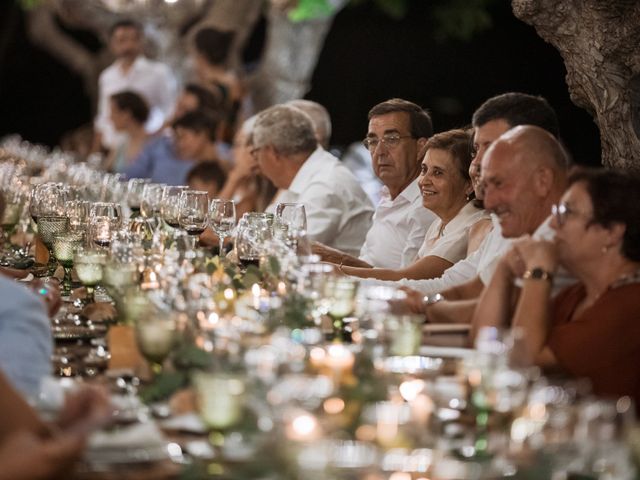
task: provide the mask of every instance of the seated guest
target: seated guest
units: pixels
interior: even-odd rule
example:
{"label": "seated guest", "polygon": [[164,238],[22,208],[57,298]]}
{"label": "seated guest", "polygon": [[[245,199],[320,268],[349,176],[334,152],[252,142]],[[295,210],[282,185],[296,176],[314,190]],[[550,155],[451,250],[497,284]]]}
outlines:
{"label": "seated guest", "polygon": [[217,112],[221,114],[224,110],[223,101],[216,92],[208,89],[195,83],[188,83],[177,97],[172,117],[165,122],[163,128],[171,128],[174,122],[187,113],[198,110],[204,110],[210,112]]}
{"label": "seated guest", "polygon": [[[184,185],[186,181],[186,175],[195,163],[191,160],[181,158],[177,151],[173,135],[174,131],[172,130],[156,136],[148,141],[140,154],[133,164],[126,168],[123,172],[127,178],[150,178],[153,182],[171,185]],[[211,107],[220,105],[214,95],[206,89],[193,84],[188,84],[176,103],[174,117],[179,118],[192,111],[199,110],[213,111]]]}
{"label": "seated guest", "polygon": [[399,280],[405,278],[416,279],[437,277],[453,264],[468,256],[469,229],[478,222],[489,222],[487,214],[472,203],[474,192],[469,173],[469,168],[471,161],[471,135],[463,130],[452,130],[434,135],[425,144],[425,153],[418,182],[422,194],[423,206],[436,214],[438,218],[429,226],[423,245],[418,253],[419,259],[408,267],[397,270],[373,268],[373,269],[340,266],[342,273],[367,278],[375,278],[383,280]]}
{"label": "seated guest", "polygon": [[110,118],[116,132],[124,134],[122,143],[110,151],[105,167],[107,170],[121,172],[138,157],[149,137],[145,129],[145,124],[149,114],[149,109],[143,97],[132,91],[122,91],[110,96]]}
{"label": "seated guest", "polygon": [[219,119],[214,113],[201,110],[195,110],[187,113],[175,121],[173,125],[176,148],[179,156],[184,159],[188,159],[197,162],[211,161],[218,162],[225,170],[229,167],[219,160],[217,137],[220,123]]}
{"label": "seated guest", "polygon": [[326,150],[328,150],[331,136],[332,128],[331,120],[328,110],[322,105],[313,101],[301,99],[297,99],[286,102],[286,105],[292,106],[301,110],[309,116],[313,123],[315,135],[319,145]]}
{"label": "seated guest", "polygon": [[[499,136],[518,125],[535,125],[547,131],[557,138],[559,134],[557,117],[553,109],[544,98],[516,92],[510,92],[493,97],[487,100],[474,112],[472,122],[474,133],[474,156],[470,169],[470,176],[474,186],[476,200],[483,200],[484,194],[481,180],[481,163],[487,149]],[[466,258],[445,271],[441,277],[425,280],[404,282],[410,287],[421,292],[415,296],[419,304],[425,294],[430,295],[457,287],[471,293],[473,297],[477,296],[490,276],[490,272],[500,256],[509,246],[511,240],[503,236],[497,216],[492,215],[493,229],[487,234],[479,248]]]}
{"label": "seated guest", "polygon": [[217,198],[226,180],[226,174],[218,162],[212,161],[205,161],[197,164],[191,169],[187,175],[187,185],[194,190],[207,191],[209,200]]}
{"label": "seated guest", "polygon": [[364,142],[367,146],[375,174],[384,184],[381,194],[381,199],[376,208],[372,224],[358,258],[320,244],[314,244],[313,251],[321,256],[324,261],[359,267],[375,267],[396,269],[409,266],[417,259],[418,251],[423,243],[426,232],[436,215],[423,207],[418,178],[425,143],[433,133],[432,123],[428,113],[419,106],[402,99],[391,99],[375,106],[370,110],[368,132]]}
{"label": "seated guest", "polygon": [[274,198],[276,190],[271,181],[261,174],[256,160],[251,153],[252,145],[250,141],[252,130],[256,119],[256,115],[246,120],[235,135],[233,145],[233,155],[234,165],[229,174],[219,197],[223,199],[231,199],[235,201],[237,218],[241,218],[244,213],[254,211],[260,212],[264,211]]}
{"label": "seated guest", "polygon": [[358,254],[371,224],[372,206],[367,196],[351,172],[336,158],[318,146],[312,123],[308,115],[296,108],[284,105],[276,105],[258,114],[253,131],[253,151],[261,171],[278,188],[285,190],[278,198],[278,202],[293,202],[302,203],[306,210],[309,239],[322,242],[351,254]]}
{"label": "seated guest", "polygon": [[[554,206],[551,226],[557,232],[553,241],[524,238],[513,243],[512,249],[501,259],[489,285],[482,295],[474,320],[474,327],[512,324],[523,329],[523,338],[530,358],[543,367],[558,367],[572,375],[591,379],[596,395],[630,395],[640,400],[640,268],[640,178],[625,172],[598,170],[579,170],[569,178],[570,185],[559,204]],[[579,282],[565,289],[552,299],[552,280],[560,264],[577,277]],[[510,310],[514,278],[523,278],[515,312]]]}

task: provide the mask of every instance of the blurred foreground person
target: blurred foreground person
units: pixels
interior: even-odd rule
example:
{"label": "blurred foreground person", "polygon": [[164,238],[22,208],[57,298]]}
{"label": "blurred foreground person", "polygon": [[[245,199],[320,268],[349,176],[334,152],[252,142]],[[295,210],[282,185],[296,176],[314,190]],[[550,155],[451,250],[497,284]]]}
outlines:
{"label": "blurred foreground person", "polygon": [[56,423],[44,424],[32,409],[11,387],[0,372],[0,410],[3,414],[0,418],[0,480],[38,480],[71,478],[74,465],[80,458],[83,452],[88,434],[109,422],[112,414],[107,398],[102,391],[95,388],[86,387],[66,397],[64,406]]}
{"label": "blurred foreground person", "polygon": [[135,161],[142,150],[149,137],[145,129],[145,124],[149,114],[149,109],[144,99],[134,91],[122,91],[110,96],[110,118],[116,132],[124,133],[124,137],[117,147],[110,151],[105,167],[109,171],[121,172]]}
{"label": "blurred foreground person", "polygon": [[[640,179],[626,172],[599,170],[579,170],[570,177],[570,186],[558,204],[554,205],[551,225],[557,234],[552,241],[524,238],[514,242],[512,249],[501,259],[488,287],[483,294],[474,317],[474,328],[489,325],[521,327],[528,356],[541,366],[558,368],[572,375],[591,379],[595,394],[616,396],[629,395],[640,401],[640,254]],[[552,281],[560,264],[578,278],[579,282],[565,289],[552,299]],[[516,293],[513,281],[517,278],[524,279],[514,311],[511,300]]]}

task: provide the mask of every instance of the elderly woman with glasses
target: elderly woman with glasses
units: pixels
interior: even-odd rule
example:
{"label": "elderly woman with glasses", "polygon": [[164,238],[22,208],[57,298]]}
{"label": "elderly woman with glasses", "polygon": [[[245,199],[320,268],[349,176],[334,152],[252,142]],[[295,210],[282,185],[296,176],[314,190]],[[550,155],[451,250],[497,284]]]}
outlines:
{"label": "elderly woman with glasses", "polygon": [[425,153],[418,182],[422,196],[422,205],[438,216],[425,233],[425,240],[418,253],[418,260],[406,267],[399,269],[367,268],[340,266],[340,270],[345,274],[366,278],[394,281],[405,279],[426,279],[439,277],[448,268],[465,257],[479,245],[489,229],[490,222],[488,214],[482,209],[477,207],[474,202],[475,194],[469,173],[472,156],[471,133],[463,130],[450,130],[432,136],[425,144]]}
{"label": "elderly woman with glasses", "polygon": [[[640,400],[640,303],[640,179],[627,173],[602,170],[578,170],[570,177],[570,186],[559,205],[554,206],[552,225],[556,233],[554,241],[541,241],[525,238],[515,242],[511,250],[503,257],[481,299],[475,315],[474,327],[507,324],[510,318],[513,326],[521,328],[529,359],[543,367],[558,368],[574,376],[590,378],[596,394],[621,396],[630,395]],[[551,288],[554,273],[562,265],[580,281],[568,287],[552,299]],[[521,290],[517,292],[513,282],[518,277],[522,279]],[[511,299],[519,292],[513,316]]]}

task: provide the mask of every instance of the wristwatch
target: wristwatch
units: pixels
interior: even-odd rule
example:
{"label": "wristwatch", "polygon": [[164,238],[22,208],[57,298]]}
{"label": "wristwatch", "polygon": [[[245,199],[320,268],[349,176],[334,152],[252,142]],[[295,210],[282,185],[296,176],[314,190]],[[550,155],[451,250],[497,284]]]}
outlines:
{"label": "wristwatch", "polygon": [[423,297],[423,305],[427,306],[432,305],[441,301],[445,300],[445,298],[442,294],[438,293],[436,293],[432,295],[427,295]]}
{"label": "wristwatch", "polygon": [[525,279],[543,280],[551,282],[553,281],[553,273],[546,270],[540,267],[535,267],[534,269],[528,270],[524,273],[522,278]]}

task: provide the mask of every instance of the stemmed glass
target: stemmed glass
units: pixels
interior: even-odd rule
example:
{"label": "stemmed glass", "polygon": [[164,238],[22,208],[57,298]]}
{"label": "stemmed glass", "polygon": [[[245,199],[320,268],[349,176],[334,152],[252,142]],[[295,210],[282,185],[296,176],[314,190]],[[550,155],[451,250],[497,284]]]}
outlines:
{"label": "stemmed glass", "polygon": [[105,217],[113,220],[113,223],[118,227],[122,225],[123,221],[122,210],[121,206],[117,203],[109,202],[96,202],[91,205],[90,212],[90,218],[92,219],[98,217]]}
{"label": "stemmed glass", "polygon": [[66,298],[70,297],[72,292],[71,287],[71,272],[73,265],[75,250],[81,246],[85,237],[82,232],[66,232],[54,235],[53,246],[53,252],[58,262],[64,268],[63,288],[61,292],[61,296]]}
{"label": "stemmed glass", "polygon": [[175,314],[171,312],[152,311],[138,318],[135,324],[136,340],[139,350],[148,362],[154,375],[159,375],[162,371],[164,361],[171,352],[175,344],[177,324]]}
{"label": "stemmed glass", "polygon": [[199,235],[203,233],[207,225],[208,201],[208,196],[207,192],[203,191],[186,190],[181,193],[179,204],[179,209],[178,220],[181,228],[183,228],[192,239],[192,248],[196,248]]}
{"label": "stemmed glass", "polygon": [[48,270],[48,275],[53,276],[57,267],[57,262],[55,258],[53,248],[55,235],[67,232],[69,227],[69,218],[62,216],[38,216],[38,232],[41,239],[47,248],[49,253]]}
{"label": "stemmed glass", "polygon": [[3,234],[3,240],[0,244],[9,244],[11,236],[14,230],[15,226],[19,223],[24,203],[23,198],[18,192],[12,191],[6,191],[2,193],[5,201],[5,208],[0,221]]}
{"label": "stemmed glass", "polygon": [[134,178],[129,180],[127,188],[127,201],[128,205],[131,210],[131,216],[134,217],[140,215],[142,197],[143,191],[145,186],[149,181],[145,179]]}
{"label": "stemmed glass", "polygon": [[242,268],[246,269],[250,264],[259,267],[260,263],[260,257],[264,254],[268,244],[272,237],[272,231],[266,218],[256,217],[245,213],[239,223],[237,229],[235,246],[238,260]]}
{"label": "stemmed glass", "polygon": [[145,184],[143,189],[140,206],[140,212],[143,218],[152,220],[154,223],[153,227],[156,228],[158,219],[157,218],[160,214],[160,209],[163,191],[166,185],[162,184]]}
{"label": "stemmed glass", "polygon": [[224,258],[224,239],[231,234],[235,226],[236,220],[236,214],[235,203],[233,200],[213,199],[210,204],[209,211],[210,225],[219,238],[220,245],[219,250],[219,256]]}
{"label": "stemmed glass", "polygon": [[79,280],[86,287],[86,296],[85,303],[95,303],[94,290],[97,285],[103,278],[103,269],[107,259],[107,254],[101,250],[90,248],[77,248],[74,258],[75,269]]}
{"label": "stemmed glass", "polygon": [[29,211],[33,220],[37,225],[39,216],[63,216],[65,209],[65,196],[56,183],[50,182],[36,185],[32,192],[30,203]]}
{"label": "stemmed glass", "polygon": [[306,230],[307,226],[306,213],[304,205],[300,203],[277,203],[275,211],[275,220],[278,228],[285,231],[300,230]]}
{"label": "stemmed glass", "polygon": [[105,216],[95,216],[90,219],[89,232],[89,239],[96,245],[103,248],[107,248],[110,246],[112,238],[118,227],[118,221],[116,218],[112,218]]}
{"label": "stemmed glass", "polygon": [[180,227],[179,218],[179,201],[181,193],[189,187],[185,186],[168,186],[164,188],[160,207],[162,218],[166,224],[175,229]]}
{"label": "stemmed glass", "polygon": [[65,209],[65,214],[69,219],[69,225],[71,230],[76,231],[87,229],[86,228],[89,217],[91,204],[87,201],[79,200],[73,200],[68,202]]}

